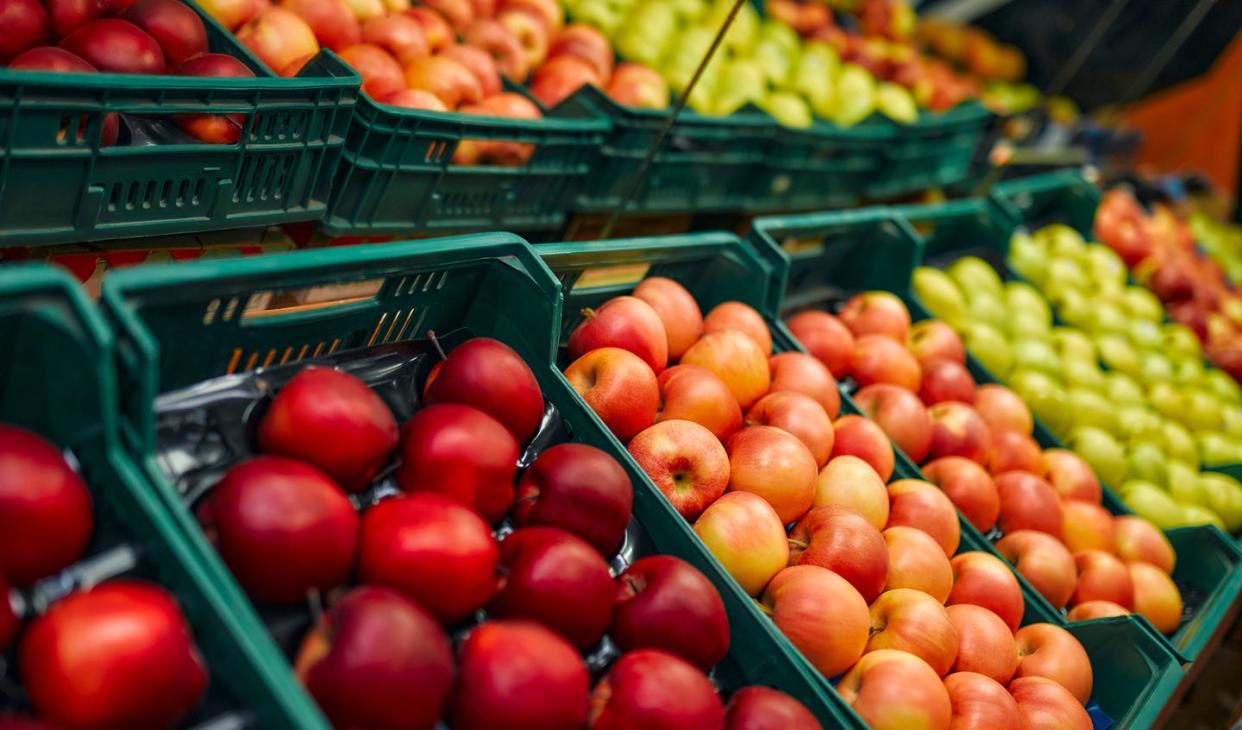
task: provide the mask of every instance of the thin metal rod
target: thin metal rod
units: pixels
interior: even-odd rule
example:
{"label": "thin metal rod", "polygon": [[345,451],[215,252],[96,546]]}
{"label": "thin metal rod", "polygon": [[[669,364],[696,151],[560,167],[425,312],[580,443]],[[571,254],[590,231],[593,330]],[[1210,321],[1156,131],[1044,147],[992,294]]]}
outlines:
{"label": "thin metal rod", "polygon": [[1129,3],[1129,0],[1112,0],[1111,4],[1098,19],[1086,36],[1079,44],[1073,55],[1069,59],[1061,68],[1047,87],[1047,96],[1055,96],[1061,94],[1099,44],[1106,33]]}
{"label": "thin metal rod", "polygon": [[641,187],[647,173],[656,156],[662,148],[679,116],[686,106],[691,95],[709,63],[722,43],[724,37],[734,21],[743,4],[750,0],[735,0],[732,8],[686,88],[676,103],[658,138],[649,151],[638,171],[629,191],[623,196],[619,204],[611,214],[600,234],[599,239],[609,239],[619,220],[624,214]]}
{"label": "thin metal rod", "polygon": [[1141,97],[1155,80],[1158,75],[1174,57],[1177,52],[1210,11],[1217,0],[1199,0],[1171,35],[1137,79],[1131,85],[1119,102],[1123,105]]}

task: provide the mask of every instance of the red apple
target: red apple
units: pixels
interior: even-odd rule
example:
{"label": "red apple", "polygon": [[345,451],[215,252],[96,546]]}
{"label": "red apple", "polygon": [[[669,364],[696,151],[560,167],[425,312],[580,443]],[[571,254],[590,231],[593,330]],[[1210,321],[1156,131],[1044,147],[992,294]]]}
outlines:
{"label": "red apple", "polygon": [[438,12],[448,23],[455,32],[461,32],[475,20],[475,9],[471,0],[422,0],[421,4]]}
{"label": "red apple", "polygon": [[926,479],[940,488],[967,520],[977,529],[985,533],[992,529],[1000,513],[1000,499],[993,480],[977,462],[960,456],[950,456],[937,459],[924,466],[922,471]]}
{"label": "red apple", "polygon": [[408,87],[427,91],[434,94],[452,110],[462,104],[475,104],[483,99],[482,87],[474,74],[463,64],[450,58],[438,55],[415,59],[404,70],[404,82]]}
{"label": "red apple", "polygon": [[[454,154],[453,164],[483,164],[500,166],[519,167],[529,163],[535,152],[535,144],[501,140],[466,139],[459,142]],[[461,106],[458,113],[515,119],[541,119],[542,115],[535,103],[518,93],[505,92],[484,99],[477,104]]]}
{"label": "red apple", "polygon": [[750,492],[761,496],[771,504],[784,524],[793,522],[810,509],[816,493],[817,464],[811,453],[798,438],[783,430],[769,426],[751,426],[741,430],[731,437],[727,445],[730,465],[729,490]]}
{"label": "red apple", "polygon": [[[427,608],[443,623],[453,624],[467,618],[491,598],[496,586],[495,573],[500,553],[487,523],[471,510],[448,498],[430,491],[383,500],[364,514],[357,573],[362,582],[395,588]],[[444,585],[453,585],[453,591],[443,591]]]}
{"label": "red apple", "polygon": [[711,371],[724,381],[742,408],[747,409],[768,391],[770,384],[770,373],[765,354],[751,337],[738,330],[719,330],[704,335],[683,354],[681,363],[698,365]]}
{"label": "red apple", "polygon": [[169,65],[175,67],[193,56],[209,51],[205,27],[199,15],[188,6],[178,0],[138,0],[124,13],[123,17],[143,29],[157,40]]}
{"label": "red apple", "polygon": [[665,369],[668,360],[667,337],[660,317],[652,307],[642,300],[631,296],[621,296],[609,300],[597,309],[587,309],[583,311],[584,319],[575,327],[568,340],[568,350],[570,358],[576,359],[593,350],[608,347],[626,350],[638,356],[658,375]]}
{"label": "red apple", "polygon": [[[245,115],[239,114],[228,115],[182,114],[173,116],[174,122],[189,135],[201,141],[218,144],[235,144],[240,140],[245,123]],[[189,76],[228,77],[247,78],[256,75],[250,68],[232,56],[215,53],[202,53],[187,59],[173,70],[176,75]]]}
{"label": "red apple", "polygon": [[769,367],[771,375],[770,393],[783,392],[798,392],[811,397],[824,409],[830,419],[837,418],[840,408],[840,394],[836,380],[826,366],[812,356],[797,352],[786,352],[772,356],[769,360]]}
{"label": "red apple", "polygon": [[91,496],[84,482],[72,469],[54,445],[29,431],[0,423],[0,573],[16,587],[25,587],[42,578],[55,574],[80,558],[90,539],[94,528]]}
{"label": "red apple", "polygon": [[923,531],[910,527],[897,526],[884,529],[883,534],[888,552],[888,577],[885,590],[902,589],[913,589],[926,593],[942,604],[949,597],[953,582],[953,573],[949,560],[932,537]]}
{"label": "red apple", "polygon": [[694,523],[694,530],[705,546],[746,593],[753,596],[758,595],[773,577],[789,563],[790,549],[784,527],[772,506],[763,498],[748,492],[731,492],[722,496],[707,507]]}
{"label": "red apple", "polygon": [[617,660],[597,685],[593,693],[588,727],[592,730],[630,730],[634,728],[648,728],[652,730],[683,730],[691,728],[721,728],[724,722],[723,706],[712,684],[703,671],[678,657],[658,649],[640,649],[626,654]]}
{"label": "red apple", "polygon": [[1146,617],[1157,630],[1167,635],[1172,634],[1180,627],[1183,615],[1183,602],[1178,588],[1169,575],[1156,566],[1141,562],[1131,562],[1127,566],[1133,586],[1134,600],[1134,611]]}
{"label": "red apple", "polygon": [[945,401],[932,406],[927,410],[933,423],[932,445],[929,454],[931,459],[937,459],[947,456],[963,456],[981,464],[987,464],[990,451],[991,434],[989,428],[975,410],[969,404],[953,401]]}
{"label": "red apple", "polygon": [[949,730],[952,712],[949,695],[936,672],[923,660],[914,654],[896,650],[880,650],[867,653],[843,678],[837,686],[838,693],[870,727],[897,730],[901,728],[917,727],[929,730]]}
{"label": "red apple", "polygon": [[514,480],[519,452],[518,445],[509,431],[498,421],[482,411],[467,405],[444,403],[430,406],[414,414],[401,428],[399,449],[401,462],[394,474],[398,486],[408,493],[430,491],[441,493],[477,511],[490,522],[498,522],[508,510],[514,499]]}
{"label": "red apple", "polygon": [[657,379],[649,365],[636,355],[622,348],[604,347],[587,353],[573,362],[565,371],[565,377],[614,435],[623,443],[629,442],[636,434],[654,424],[659,404],[660,391]]}
{"label": "red apple", "polygon": [[119,73],[146,74],[164,74],[168,68],[158,40],[132,23],[112,17],[94,21],[74,31],[61,41],[61,47],[77,55],[101,71]]}
{"label": "red apple", "polygon": [[409,15],[392,13],[372,18],[361,25],[360,42],[374,45],[392,54],[403,67],[409,65],[418,59],[430,55],[431,51],[422,25]]}
{"label": "red apple", "polygon": [[351,572],[359,536],[359,517],[343,491],[323,473],[307,464],[282,457],[258,456],[230,468],[200,507],[200,518],[224,560],[241,584],[257,601],[268,603],[298,603],[312,590],[326,591],[343,583]]}
{"label": "red apple", "polygon": [[992,429],[991,434],[991,453],[989,461],[989,469],[993,475],[1011,471],[1022,471],[1042,477],[1046,471],[1042,453],[1039,446],[1031,436],[1017,431]]}
{"label": "red apple", "polygon": [[817,468],[822,466],[829,460],[835,438],[832,422],[820,404],[807,395],[791,391],[771,392],[759,400],[746,414],[746,424],[776,427],[796,437],[810,452],[815,460]]}
{"label": "red apple", "polygon": [[562,55],[550,59],[538,68],[533,75],[530,86],[531,94],[547,108],[555,107],[583,86],[590,85],[601,86],[603,82],[590,62],[576,56]]}
{"label": "red apple", "polygon": [[400,727],[432,730],[442,714],[453,684],[454,664],[449,638],[426,609],[390,588],[365,586],[352,590],[326,612],[304,642],[296,667],[302,682],[335,727]]}
{"label": "red apple", "polygon": [[883,482],[891,477],[895,464],[895,457],[891,443],[885,433],[879,425],[863,416],[853,415],[844,415],[834,421],[834,442],[832,460],[844,456],[853,456],[863,461],[872,468]]}
{"label": "red apple", "polygon": [[948,497],[932,484],[916,479],[901,479],[888,484],[890,504],[888,527],[901,526],[911,527],[923,531],[933,538],[947,556],[952,557],[956,551],[960,540],[960,526],[957,512]]}
{"label": "red apple", "polygon": [[0,38],[0,64],[6,63],[28,49],[42,45],[49,40],[49,20],[47,11],[36,0],[3,0],[0,4],[0,24],[4,29],[4,34]]}
{"label": "red apple", "polygon": [[687,519],[695,519],[703,510],[723,493],[730,480],[729,456],[714,435],[704,427],[690,421],[672,420],[659,423],[647,428],[632,439],[628,448],[634,459],[680,514]]}
{"label": "red apple", "polygon": [[318,53],[319,45],[312,29],[304,21],[291,11],[278,7],[272,7],[250,21],[237,32],[237,38],[274,72],[282,76],[295,76],[305,62]]}
{"label": "red apple", "polygon": [[580,730],[587,720],[589,676],[585,662],[572,645],[546,628],[528,620],[488,621],[475,628],[461,645],[458,657],[458,674],[449,707],[448,719],[453,730]]}
{"label": "red apple", "polygon": [[1080,701],[1063,687],[1055,682],[1041,677],[1025,677],[1011,683],[1009,689],[1017,705],[1022,727],[1026,730],[1091,730],[1094,724]]}
{"label": "red apple", "polygon": [[550,39],[550,31],[541,19],[529,13],[518,10],[500,12],[495,18],[499,23],[516,37],[522,48],[528,69],[536,69],[543,65],[547,55]]}
{"label": "red apple", "polygon": [[540,525],[564,529],[587,541],[606,557],[613,555],[620,545],[631,515],[633,491],[628,475],[618,462],[606,452],[585,444],[563,443],[544,450],[520,478],[512,518],[517,526]]}
{"label": "red apple", "polygon": [[722,441],[726,440],[742,426],[741,410],[726,384],[710,371],[695,365],[677,365],[661,373],[658,379],[661,397],[661,408],[657,415],[657,422],[672,420],[688,420],[702,425]]}
{"label": "red apple", "polygon": [[[377,100],[381,103],[406,108],[442,112],[450,111],[439,98],[429,92],[415,89],[403,89],[391,93]],[[458,148],[460,150],[465,141],[461,141]]]}
{"label": "red apple", "polygon": [[[42,20],[45,28],[50,20],[50,39],[53,43],[57,39],[64,38],[76,30],[99,18],[101,14],[100,3],[93,0],[47,0],[45,4],[47,9],[47,16]],[[10,7],[10,13],[25,6],[23,2],[15,2]],[[20,24],[17,28],[19,32],[16,38],[20,39],[24,37]],[[37,20],[37,16],[26,16],[26,22]]]}
{"label": "red apple", "polygon": [[801,565],[786,568],[773,577],[763,594],[763,603],[776,626],[824,677],[834,677],[858,661],[867,644],[870,622],[867,604],[858,592],[842,577],[827,569],[812,565]]}
{"label": "red apple", "polygon": [[1062,513],[1060,501],[1056,493],[1046,481],[1033,474],[1017,471],[1011,471],[996,476],[994,480],[1001,501],[1000,528],[1007,533],[1023,530],[1032,530],[1044,532],[1059,538],[1062,533]]}
{"label": "red apple", "polygon": [[475,76],[479,83],[485,97],[493,96],[502,92],[502,84],[500,75],[495,62],[491,55],[482,49],[466,45],[452,45],[441,51],[441,56],[457,61],[468,68]]}
{"label": "red apple", "polygon": [[902,343],[880,334],[864,334],[857,338],[849,366],[850,373],[859,384],[864,387],[876,383],[891,383],[915,393],[919,390],[922,373],[917,360],[907,351]]}
{"label": "red apple", "polygon": [[66,728],[176,727],[198,704],[206,690],[208,674],[175,598],[158,586],[134,580],[117,580],[70,594],[28,625],[18,649],[18,662],[27,696],[40,718]]}
{"label": "red apple", "polygon": [[[666,333],[668,358],[676,361],[703,334],[703,318],[696,300],[680,283],[665,277],[647,277],[631,292],[633,296],[647,303],[658,315]],[[586,26],[571,25],[566,28],[562,35],[569,35],[574,28],[586,28]],[[611,60],[611,48],[604,39],[604,46]],[[599,32],[588,28],[593,34]]]}
{"label": "red apple", "polygon": [[1076,638],[1065,629],[1051,624],[1040,623],[1025,626],[1015,634],[1019,657],[1018,667],[1014,675],[1015,679],[1037,676],[1053,680],[1069,691],[1082,704],[1090,697],[1093,681],[1092,667],[1088,655]]}
{"label": "red apple", "polygon": [[820,472],[817,480],[814,507],[835,504],[855,510],[877,529],[881,529],[887,524],[889,515],[889,498],[883,481],[865,461],[853,456],[846,455],[833,458]]}
{"label": "red apple", "polygon": [[519,442],[526,442],[534,433],[544,416],[544,400],[538,383],[531,369],[514,350],[499,341],[488,338],[473,338],[453,349],[437,367],[423,390],[426,403],[460,403],[478,408],[505,425]]}
{"label": "red apple", "polygon": [[537,20],[544,26],[550,35],[561,29],[564,25],[564,11],[557,0],[500,0],[497,10],[499,13],[512,12],[524,13]]}
{"label": "red apple", "polygon": [[230,31],[236,31],[269,7],[271,3],[262,3],[257,0],[200,0],[196,4],[206,13]]}
{"label": "red apple", "polygon": [[1113,516],[1100,505],[1088,502],[1072,501],[1063,501],[1061,505],[1063,518],[1062,525],[1062,540],[1072,553],[1088,550],[1102,551],[1110,554],[1114,552],[1114,537]]}
{"label": "red apple", "polygon": [[877,383],[863,388],[854,395],[855,404],[881,427],[894,444],[915,462],[922,462],[932,445],[933,428],[931,419],[924,405],[915,394],[899,386],[886,383]]}
{"label": "red apple", "polygon": [[772,354],[772,339],[762,315],[752,307],[744,303],[736,301],[727,301],[718,305],[709,312],[704,319],[704,333],[727,329],[740,331],[750,336],[767,357]]}
{"label": "red apple", "polygon": [[1073,556],[1058,539],[1045,533],[1031,530],[1020,530],[1008,534],[995,544],[997,551],[1016,568],[1019,574],[1055,608],[1060,609],[1069,601],[1077,582],[1077,572]]}
{"label": "red apple", "polygon": [[883,591],[888,575],[888,549],[881,532],[856,511],[840,505],[825,505],[811,510],[796,523],[789,536],[789,565],[815,565],[832,571],[848,581],[868,603],[873,600]]}
{"label": "red apple", "polygon": [[1019,583],[1007,565],[992,554],[978,551],[960,553],[950,561],[953,572],[954,584],[946,603],[950,606],[961,604],[977,605],[993,612],[1002,620],[1011,632],[1016,631],[1024,615],[1025,603]]}
{"label": "red apple", "polygon": [[566,26],[555,35],[549,47],[548,54],[549,60],[562,55],[569,55],[577,57],[591,64],[598,78],[605,81],[611,78],[613,71],[614,55],[610,42],[600,31],[590,25],[574,23]]}
{"label": "red apple", "polygon": [[1047,479],[1059,496],[1064,500],[1084,501],[1099,504],[1102,499],[1102,492],[1099,482],[1091,468],[1081,457],[1071,451],[1064,449],[1048,449],[1043,452],[1043,458]]}
{"label": "red apple", "polygon": [[618,65],[604,91],[613,101],[626,106],[658,110],[665,110],[670,104],[670,89],[664,78],[654,69],[638,63],[627,62]]}
{"label": "red apple", "polygon": [[387,463],[397,443],[398,430],[396,421],[387,404],[364,383],[354,376],[327,367],[310,367],[301,371],[279,390],[259,425],[258,438],[260,449],[267,453],[301,460],[318,468],[347,490],[353,492],[363,490]]}
{"label": "red apple", "polygon": [[556,631],[580,649],[587,649],[597,644],[607,629],[611,616],[614,589],[607,565],[597,551],[584,541],[570,533],[553,527],[527,527],[512,533],[500,543],[501,577],[498,590],[488,606],[489,615],[504,618],[524,618],[536,621]]}
{"label": "red apple", "polygon": [[1130,515],[1115,517],[1113,522],[1115,553],[1126,562],[1142,561],[1156,566],[1171,575],[1176,562],[1176,555],[1167,537],[1157,528],[1144,518]]}
{"label": "red apple", "polygon": [[57,730],[57,729],[31,717],[4,712],[6,713],[0,713],[0,729],[5,730]]}
{"label": "red apple", "polygon": [[920,399],[927,405],[948,401],[957,401],[969,404],[974,403],[976,391],[975,381],[963,365],[949,360],[940,360],[922,366],[922,377],[918,393]]}
{"label": "red apple", "polygon": [[1076,605],[1068,611],[1067,618],[1070,622],[1128,615],[1133,612],[1113,602],[1102,600],[1091,600]]}
{"label": "red apple", "polygon": [[461,34],[463,42],[482,49],[489,53],[494,59],[501,74],[510,81],[517,83],[526,81],[530,69],[525,50],[518,38],[507,28],[491,18],[477,20]]}
{"label": "red apple", "polygon": [[1024,401],[1013,391],[999,384],[986,384],[977,386],[973,406],[990,429],[1004,429],[1016,431],[1020,433],[1029,434],[1033,431],[1033,418]]}
{"label": "red apple", "polygon": [[822,362],[830,371],[833,376],[840,379],[850,374],[849,367],[855,346],[854,337],[849,328],[833,315],[824,312],[809,310],[798,314],[788,320],[787,325],[790,331],[808,352]]}
{"label": "red apple", "polygon": [[11,61],[7,68],[14,70],[43,70],[61,73],[97,73],[95,68],[77,56],[58,47],[52,46],[37,46],[22,53]]}
{"label": "red apple", "polygon": [[948,672],[957,655],[958,643],[956,632],[945,607],[935,598],[922,591],[905,588],[889,589],[881,594],[870,607],[871,633],[866,649],[868,653],[883,649],[894,649],[911,653],[926,662],[940,677]]}
{"label": "red apple", "polygon": [[949,695],[953,711],[950,727],[954,730],[993,730],[997,728],[1022,728],[1017,703],[1003,685],[988,677],[972,672],[955,672],[945,678],[944,685]]}
{"label": "red apple", "polygon": [[760,686],[748,686],[734,693],[726,708],[724,730],[822,730],[821,725],[806,707],[792,697],[778,690]]}
{"label": "red apple", "polygon": [[823,28],[833,25],[833,16],[827,6],[816,3],[801,2],[800,0],[766,0],[764,6],[767,15],[793,28],[799,35],[808,36]]}
{"label": "red apple", "polygon": [[867,335],[879,335],[887,337],[905,345],[910,327],[910,316],[903,302],[892,293],[881,291],[869,291],[852,296],[839,312],[839,317],[855,336],[860,338]]}
{"label": "red apple", "polygon": [[422,29],[430,51],[434,54],[454,42],[455,32],[441,13],[429,7],[418,5],[405,10],[404,14],[418,22]]}
{"label": "red apple", "polygon": [[909,350],[923,368],[927,368],[936,361],[947,360],[961,365],[965,364],[965,349],[960,337],[949,325],[938,320],[923,320],[913,325],[908,335],[906,343]]}
{"label": "red apple", "polygon": [[[363,91],[375,99],[383,98],[405,88],[407,83],[405,75],[400,65],[392,55],[381,47],[363,43],[358,43],[348,46],[339,52],[340,58],[357,72],[363,79]],[[423,61],[429,59],[417,59],[411,67]],[[435,93],[436,89],[427,89]]]}
{"label": "red apple", "polygon": [[958,650],[952,669],[956,672],[974,672],[988,677],[1000,683],[1007,683],[1016,669],[1018,661],[1016,645],[1012,632],[1000,617],[986,608],[966,603],[951,605],[946,610],[958,637]]}
{"label": "red apple", "polygon": [[[345,0],[282,0],[281,6],[299,16],[313,31],[321,46],[329,48],[338,53],[349,47],[362,42],[362,28],[358,18]],[[379,16],[370,20],[379,20]]]}
{"label": "red apple", "polygon": [[649,648],[660,649],[681,657],[707,672],[727,655],[729,645],[729,623],[723,602],[714,585],[691,564],[673,556],[656,555],[638,559],[617,577],[612,617],[608,633],[622,651]]}

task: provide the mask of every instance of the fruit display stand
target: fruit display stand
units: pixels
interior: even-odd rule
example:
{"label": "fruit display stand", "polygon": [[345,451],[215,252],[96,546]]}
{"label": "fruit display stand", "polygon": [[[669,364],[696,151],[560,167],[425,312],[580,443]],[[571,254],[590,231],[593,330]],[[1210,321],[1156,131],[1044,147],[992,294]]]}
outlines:
{"label": "fruit display stand", "polygon": [[[966,200],[942,205],[872,208],[859,211],[756,220],[751,241],[790,262],[786,286],[788,306],[798,307],[865,289],[885,289],[901,296],[916,321],[930,316],[911,289],[910,276],[919,263],[945,262],[945,256],[979,253],[981,248],[992,248],[991,260],[1002,259],[1013,227],[985,200]],[[1242,587],[1242,551],[1225,533],[1213,526],[1178,527],[1164,532],[1179,555],[1173,577],[1184,595],[1188,615],[1169,641],[1187,661],[1194,662],[1227,622]],[[1049,429],[1036,419],[1035,438],[1042,448],[1065,448]],[[1103,483],[1103,506],[1114,515],[1131,513]],[[968,352],[968,368],[980,383],[997,382]],[[860,255],[860,251],[886,251],[886,256]]]}
{"label": "fruit display stand", "polygon": [[[644,277],[668,277],[686,287],[705,311],[724,301],[740,301],[759,309],[773,335],[774,353],[799,348],[769,307],[775,285],[785,277],[782,262],[761,258],[753,247],[728,233],[706,233],[595,242],[538,245],[537,250],[563,285],[562,344],[581,319],[578,311],[596,307],[613,296],[628,294]],[[1106,620],[1073,624],[1067,628],[1086,648],[1098,680],[1091,699],[1097,726],[1143,726],[1154,719],[1181,678],[1180,658],[1146,622],[1132,617],[1115,617]],[[1026,607],[1021,624],[1048,622],[1063,624],[1063,618],[1017,575]],[[988,542],[965,519],[960,519],[961,541],[957,553],[980,551],[1000,558]],[[897,460],[892,479],[922,478],[917,468],[896,449]],[[842,414],[859,413],[846,392],[842,391]],[[684,520],[670,510],[670,517],[685,525]]]}
{"label": "fruit display stand", "polygon": [[917,121],[907,125],[898,125],[893,143],[886,147],[886,155],[880,179],[868,186],[867,193],[873,199],[896,198],[926,189],[957,184],[970,177],[971,166],[992,116],[988,110],[977,102],[967,102],[945,112],[937,113],[922,111]]}
{"label": "fruit display stand", "polygon": [[[20,265],[0,272],[0,336],[7,345],[0,361],[0,421],[35,432],[70,452],[93,497],[95,529],[86,557],[54,576],[40,581],[23,597],[29,615],[40,614],[74,590],[112,579],[150,579],[172,592],[187,619],[210,672],[208,695],[190,715],[191,724],[295,729],[308,727],[314,711],[248,638],[255,625],[233,614],[229,600],[218,591],[203,558],[206,544],[186,537],[133,462],[123,452],[118,443],[112,333],[76,283],[64,272],[41,265]],[[11,671],[0,694],[0,715],[19,708],[25,701]]]}
{"label": "fruit display stand", "polygon": [[[238,58],[257,74],[255,78],[223,78],[64,73],[0,70],[0,222],[0,245],[35,245],[190,232],[319,219],[327,207],[330,188],[361,79],[329,52],[318,57],[296,78],[277,78],[204,12],[196,8],[206,25],[210,50]],[[233,144],[210,144],[192,139],[168,123],[169,115],[204,112],[245,116],[240,141]],[[117,144],[107,145],[103,135],[114,114],[120,115],[122,129]]]}
{"label": "fruit display stand", "polygon": [[[803,702],[826,727],[861,726],[842,703],[803,665],[788,644],[702,548],[695,537],[581,401],[553,363],[561,302],[558,284],[528,245],[512,234],[487,234],[469,237],[300,252],[253,258],[123,271],[105,283],[103,302],[119,333],[118,363],[134,377],[123,384],[130,396],[122,406],[126,447],[135,452],[169,511],[188,516],[182,528],[199,532],[184,503],[152,457],[156,447],[153,403],[160,394],[216,376],[374,346],[391,345],[460,329],[501,340],[516,349],[532,368],[547,400],[557,410],[574,439],[608,450],[624,466],[634,486],[634,519],[656,551],[683,557],[710,578],[723,596],[730,623],[730,654],[715,670],[716,680],[727,689],[742,681],[777,687]],[[219,566],[220,592],[231,598],[237,613],[254,621],[256,611],[214,553],[209,558]],[[322,300],[283,311],[262,309],[272,293],[322,295]],[[266,631],[250,637],[267,655],[279,655]],[[373,293],[359,296],[359,285]]]}

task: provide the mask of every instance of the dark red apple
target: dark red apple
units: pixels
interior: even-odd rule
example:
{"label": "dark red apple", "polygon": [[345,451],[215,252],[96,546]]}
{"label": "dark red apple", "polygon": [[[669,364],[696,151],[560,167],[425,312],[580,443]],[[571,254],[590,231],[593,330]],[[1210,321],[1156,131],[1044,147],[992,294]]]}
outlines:
{"label": "dark red apple", "polygon": [[426,609],[390,588],[364,585],[351,591],[322,616],[319,625],[307,636],[297,661],[298,675],[334,727],[347,728],[433,730],[442,714],[453,684],[454,664],[449,637]]}
{"label": "dark red apple", "polygon": [[49,17],[43,6],[36,0],[0,0],[0,29],[4,29],[0,36],[0,64],[6,63],[26,50],[47,43],[49,28]]}
{"label": "dark red apple", "polygon": [[5,713],[0,715],[0,730],[57,730],[59,729],[28,716]]}
{"label": "dark red apple", "polygon": [[592,696],[589,729],[599,730],[714,730],[724,725],[724,711],[719,696],[703,671],[675,655],[656,649],[640,649],[621,656],[596,686]]}
{"label": "dark red apple", "polygon": [[[186,133],[201,141],[218,144],[234,144],[240,140],[246,117],[241,114],[225,115],[185,114],[174,116],[174,122]],[[192,57],[179,65],[174,71],[175,75],[222,77],[254,77],[253,71],[235,57],[214,53],[204,53]],[[338,446],[335,451],[343,451]]]}
{"label": "dark red apple", "polygon": [[534,620],[556,631],[581,649],[588,649],[598,643],[607,629],[611,617],[614,588],[608,567],[597,551],[584,541],[570,533],[553,527],[527,527],[512,533],[500,543],[500,586],[488,608],[489,614],[502,618],[520,618]]}
{"label": "dark red apple", "polygon": [[37,70],[70,73],[97,73],[96,69],[88,63],[77,56],[58,47],[52,46],[39,46],[26,51],[14,59],[7,68],[14,69]]}
{"label": "dark red apple", "polygon": [[353,565],[359,537],[359,516],[343,491],[323,473],[304,463],[281,457],[263,456],[244,461],[229,470],[201,505],[199,516],[225,562],[254,600],[266,603],[295,603],[305,599],[310,590],[326,591],[345,582]]}
{"label": "dark red apple", "polygon": [[29,431],[0,423],[0,572],[17,587],[25,587],[37,580],[59,572],[81,556],[93,532],[92,500],[86,486],[78,474],[71,469],[55,446]]}
{"label": "dark red apple", "polygon": [[647,648],[661,649],[681,657],[707,671],[726,656],[729,646],[729,625],[723,602],[714,585],[694,566],[676,557],[658,555],[643,558],[635,562],[616,578],[616,595],[609,635],[623,651]]}
{"label": "dark red apple", "polygon": [[55,725],[68,728],[172,728],[196,706],[206,690],[207,672],[192,639],[189,627],[173,596],[157,586],[135,580],[117,580],[69,595],[32,622],[23,637],[18,650],[18,663],[28,696],[39,717]]}
{"label": "dark red apple", "polygon": [[362,490],[388,461],[397,442],[397,425],[393,414],[378,395],[356,377],[330,368],[310,367],[300,372],[277,393],[259,426],[258,435],[259,446],[263,452],[302,460],[320,469],[349,492]]}
{"label": "dark red apple", "polygon": [[45,0],[51,27],[51,37],[53,41],[67,36],[74,31],[92,22],[100,17],[99,4],[93,0]]}
{"label": "dark red apple", "polygon": [[142,74],[164,74],[168,67],[158,40],[131,22],[114,18],[103,18],[76,29],[61,41],[61,47],[79,56],[103,72]]}
{"label": "dark red apple", "polygon": [[205,27],[198,13],[179,0],[137,0],[125,13],[123,17],[149,33],[158,42],[168,64],[174,67],[197,55],[208,52],[208,46]]}
{"label": "dark red apple", "polygon": [[502,423],[520,443],[524,443],[538,428],[544,414],[544,400],[537,381],[531,369],[513,349],[498,340],[486,338],[474,338],[453,349],[444,361],[438,364],[425,388],[424,396],[428,404],[445,403],[458,403],[478,408]]}
{"label": "dark red apple", "polygon": [[582,658],[571,644],[550,630],[529,620],[488,621],[475,629],[461,645],[458,658],[458,675],[448,715],[452,730],[581,730],[587,717],[589,684],[588,670]]}
{"label": "dark red apple", "polygon": [[546,449],[523,474],[519,483],[512,516],[516,526],[541,525],[564,529],[587,541],[606,557],[611,557],[619,547],[631,515],[633,491],[629,477],[615,458],[600,449],[583,444],[565,443]]}
{"label": "dark red apple", "polygon": [[924,367],[919,392],[919,396],[927,406],[946,401],[957,401],[969,404],[974,404],[976,384],[969,372],[962,364],[948,360],[938,360]]}
{"label": "dark red apple", "polygon": [[748,686],[736,692],[727,704],[724,730],[822,730],[820,724],[807,708],[791,696],[777,690],[761,686]]}
{"label": "dark red apple", "polygon": [[399,590],[430,610],[442,622],[455,625],[481,607],[493,596],[499,550],[488,526],[481,517],[454,500],[435,493],[425,492],[385,500],[368,510],[363,517],[358,573],[361,582],[390,586]]}

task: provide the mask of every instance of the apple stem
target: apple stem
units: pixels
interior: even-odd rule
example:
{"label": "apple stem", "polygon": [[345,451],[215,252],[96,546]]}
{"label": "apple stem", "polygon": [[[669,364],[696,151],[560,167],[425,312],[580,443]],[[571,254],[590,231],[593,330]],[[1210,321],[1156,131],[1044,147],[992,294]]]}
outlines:
{"label": "apple stem", "polygon": [[773,610],[766,604],[762,602],[756,600],[755,603],[759,610],[765,615],[769,617],[773,616]]}
{"label": "apple stem", "polygon": [[804,541],[792,538],[788,538],[788,543],[792,548],[796,548],[801,550],[805,550],[809,544]]}
{"label": "apple stem", "polygon": [[441,346],[434,330],[428,330],[427,336],[435,348],[439,356],[442,361],[447,359],[445,352]]}
{"label": "apple stem", "polygon": [[589,307],[585,307],[579,311],[585,319],[591,319],[597,316],[596,312],[593,308]]}

